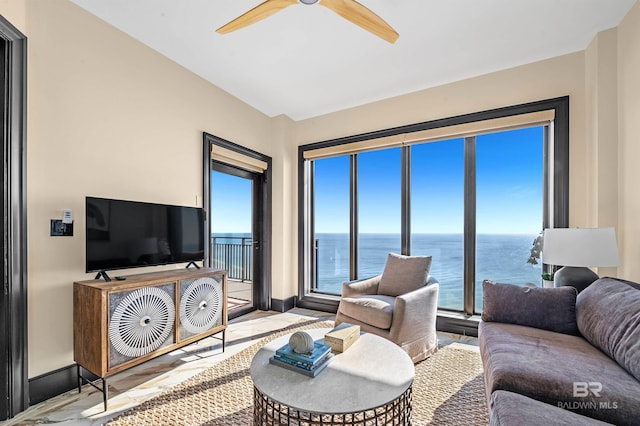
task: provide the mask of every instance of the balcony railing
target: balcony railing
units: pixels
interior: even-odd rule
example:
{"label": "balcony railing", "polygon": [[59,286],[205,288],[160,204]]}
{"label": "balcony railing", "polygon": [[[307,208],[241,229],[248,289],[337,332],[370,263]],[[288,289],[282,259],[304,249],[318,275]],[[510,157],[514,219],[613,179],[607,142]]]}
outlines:
{"label": "balcony railing", "polygon": [[252,253],[253,243],[252,238],[246,237],[211,236],[211,249],[213,264],[214,267],[227,270],[229,279],[252,282]]}

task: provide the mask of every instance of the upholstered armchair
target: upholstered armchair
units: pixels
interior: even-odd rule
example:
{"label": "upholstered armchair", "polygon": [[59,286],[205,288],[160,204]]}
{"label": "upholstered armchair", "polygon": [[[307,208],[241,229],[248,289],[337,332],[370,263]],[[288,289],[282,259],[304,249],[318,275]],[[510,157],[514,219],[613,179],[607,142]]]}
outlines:
{"label": "upholstered armchair", "polygon": [[344,322],[361,326],[362,331],[369,332],[385,338],[395,343],[405,350],[415,363],[419,362],[437,351],[438,345],[436,330],[436,322],[439,288],[437,280],[428,274],[432,257],[413,257],[390,254],[387,261],[383,274],[363,280],[343,283],[341,299],[336,316],[336,326]]}

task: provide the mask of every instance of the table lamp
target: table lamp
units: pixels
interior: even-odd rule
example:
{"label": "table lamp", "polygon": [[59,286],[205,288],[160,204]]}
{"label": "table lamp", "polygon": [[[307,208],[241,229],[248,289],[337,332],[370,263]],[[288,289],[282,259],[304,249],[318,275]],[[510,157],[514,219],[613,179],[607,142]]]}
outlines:
{"label": "table lamp", "polygon": [[569,285],[575,287],[579,293],[600,277],[587,267],[614,267],[619,265],[618,252],[614,228],[609,228],[552,228],[544,230],[543,239],[542,259],[543,263],[551,265],[562,266],[554,275],[554,287]]}

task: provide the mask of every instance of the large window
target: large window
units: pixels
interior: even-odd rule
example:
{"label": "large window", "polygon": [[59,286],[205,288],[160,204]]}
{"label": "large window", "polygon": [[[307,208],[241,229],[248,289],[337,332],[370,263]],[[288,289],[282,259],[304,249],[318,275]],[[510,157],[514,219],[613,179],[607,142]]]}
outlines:
{"label": "large window", "polygon": [[523,285],[541,285],[541,267],[527,263],[534,238],[546,227],[568,225],[568,97],[414,125],[396,129],[301,147],[301,227],[300,304],[329,303],[330,295],[339,296],[343,281],[365,278],[382,273],[388,252],[433,256],[431,273],[440,283],[439,308],[471,315],[482,311],[482,280],[487,279]]}

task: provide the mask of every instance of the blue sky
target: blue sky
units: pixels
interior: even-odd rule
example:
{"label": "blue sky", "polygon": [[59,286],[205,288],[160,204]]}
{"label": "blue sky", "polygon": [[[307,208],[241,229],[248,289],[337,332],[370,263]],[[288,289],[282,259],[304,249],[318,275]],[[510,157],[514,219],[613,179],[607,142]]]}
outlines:
{"label": "blue sky", "polygon": [[213,233],[251,233],[252,182],[251,180],[215,171],[211,172],[211,201],[212,205],[211,212],[211,225]]}
{"label": "blue sky", "polygon": [[[479,136],[476,144],[477,176],[477,232],[492,234],[538,234],[542,229],[542,159],[543,127],[536,127]],[[413,233],[463,233],[464,139],[455,139],[412,146],[411,209]],[[359,225],[361,233],[400,233],[401,174],[400,163],[400,148],[395,148],[358,154],[359,193]],[[315,229],[317,233],[349,233],[349,156],[316,160]],[[212,172],[212,232],[217,233],[240,233],[251,232],[251,181],[217,172]]]}
{"label": "blue sky", "polygon": [[[542,126],[492,134],[477,137],[477,232],[496,234],[536,234],[542,230]],[[464,139],[451,140],[414,145],[412,149],[411,207],[412,208],[412,233],[463,233]],[[359,230],[363,233],[400,233],[400,148],[395,148],[359,154],[358,164],[359,184]],[[316,162],[316,233],[343,233],[349,231],[349,160],[345,157],[320,160]]]}

